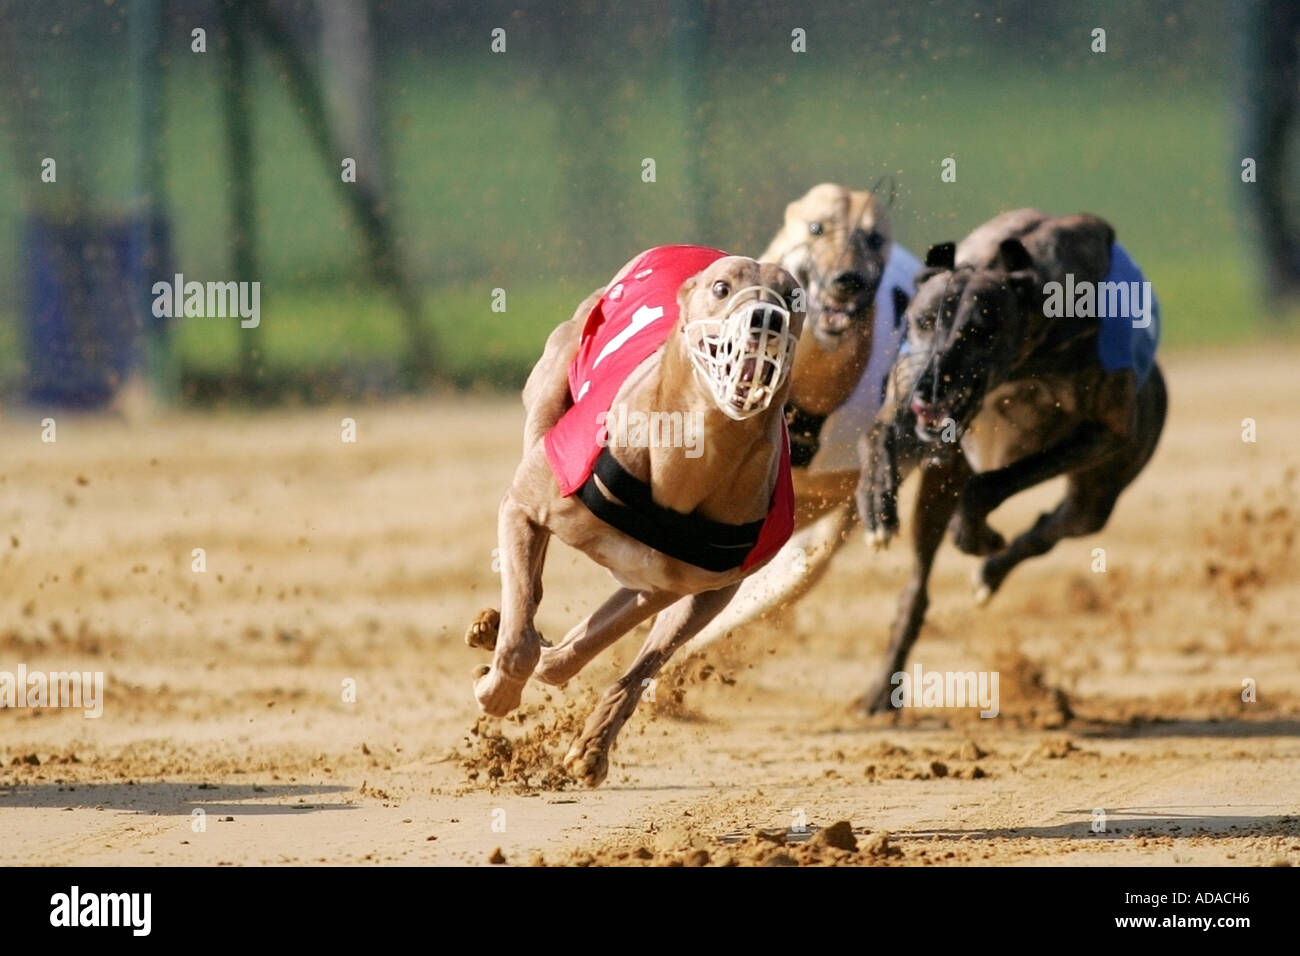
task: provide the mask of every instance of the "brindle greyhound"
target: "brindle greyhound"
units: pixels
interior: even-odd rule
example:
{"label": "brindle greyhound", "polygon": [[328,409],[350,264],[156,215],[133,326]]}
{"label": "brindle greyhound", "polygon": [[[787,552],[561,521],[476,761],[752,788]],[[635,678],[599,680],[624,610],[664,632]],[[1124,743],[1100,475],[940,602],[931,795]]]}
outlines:
{"label": "brindle greyhound", "polygon": [[[1028,208],[1000,215],[974,231],[957,246],[947,243],[931,248],[906,317],[909,338],[891,375],[883,411],[863,441],[864,463],[856,499],[870,542],[883,547],[897,531],[896,490],[907,473],[920,465],[921,482],[913,514],[914,571],[901,596],[884,665],[863,699],[869,712],[889,707],[892,675],[901,671],[921,628],[928,603],[928,579],[935,553],[948,527],[960,551],[985,557],[975,575],[976,600],[986,602],[1021,560],[1048,552],[1061,538],[1088,535],[1104,527],[1119,496],[1152,457],[1166,417],[1167,397],[1163,375],[1153,361],[1157,327],[1120,315],[1118,325],[1092,318],[1048,317],[1046,285],[1051,282],[1104,283],[1129,261],[1105,221],[1089,214],[1055,218]],[[1068,476],[1064,500],[1009,543],[986,523],[988,514],[1013,495],[1059,475]],[[1117,363],[1109,352],[1117,335],[1147,358]]]}

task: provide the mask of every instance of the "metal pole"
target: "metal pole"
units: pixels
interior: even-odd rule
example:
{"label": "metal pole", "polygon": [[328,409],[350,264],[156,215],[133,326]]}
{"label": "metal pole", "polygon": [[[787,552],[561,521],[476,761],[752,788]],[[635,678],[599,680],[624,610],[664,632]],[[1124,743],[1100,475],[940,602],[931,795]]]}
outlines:
{"label": "metal pole", "polygon": [[154,317],[150,308],[152,283],[161,280],[170,281],[171,277],[163,273],[168,265],[165,246],[165,205],[163,201],[163,112],[161,48],[162,20],[162,0],[131,0],[129,11],[129,52],[133,114],[136,124],[136,179],[133,192],[135,221],[133,225],[131,265],[132,303],[142,318],[144,333],[145,371],[154,393],[167,400],[174,400],[179,392],[179,369],[171,348],[170,331],[167,319]]}
{"label": "metal pole", "polygon": [[[225,0],[220,6],[227,42],[226,56],[222,73],[222,92],[227,134],[227,154],[230,182],[231,256],[234,279],[241,282],[261,281],[257,269],[253,153],[248,72],[249,66],[247,9],[242,0]],[[262,361],[262,336],[260,327],[239,329],[239,374],[244,391],[253,392]]]}

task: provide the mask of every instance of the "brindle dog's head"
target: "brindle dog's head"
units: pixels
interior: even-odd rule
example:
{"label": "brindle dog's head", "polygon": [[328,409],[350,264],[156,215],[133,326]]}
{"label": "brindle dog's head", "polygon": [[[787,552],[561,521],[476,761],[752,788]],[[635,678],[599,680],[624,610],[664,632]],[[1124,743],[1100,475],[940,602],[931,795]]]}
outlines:
{"label": "brindle dog's head", "polygon": [[871,308],[890,250],[892,231],[884,205],[873,192],[853,191],[835,184],[820,184],[787,206],[783,227],[760,258],[765,261],[778,263],[795,276],[805,290],[809,329],[818,344],[828,351],[838,349],[850,333],[871,334]]}
{"label": "brindle dog's head", "polygon": [[987,394],[1008,379],[1014,367],[1042,341],[1047,325],[1041,306],[1041,280],[1021,240],[1013,238],[1002,241],[994,262],[990,267],[954,266],[955,245],[946,243],[930,248],[924,269],[916,275],[917,292],[906,312],[908,334],[905,361],[911,386],[901,394],[916,418],[916,434],[927,442],[958,438],[978,412]]}

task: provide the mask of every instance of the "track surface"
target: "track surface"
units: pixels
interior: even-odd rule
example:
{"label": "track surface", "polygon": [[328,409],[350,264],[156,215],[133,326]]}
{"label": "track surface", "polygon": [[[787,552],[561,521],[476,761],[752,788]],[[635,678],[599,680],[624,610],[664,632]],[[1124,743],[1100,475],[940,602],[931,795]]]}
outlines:
{"label": "track surface", "polygon": [[[593,792],[565,786],[552,765],[594,691],[612,679],[638,639],[632,637],[563,691],[529,690],[522,722],[476,722],[469,673],[481,660],[460,638],[473,613],[498,601],[493,563],[495,508],[516,461],[522,412],[515,400],[446,401],[243,416],[180,415],[142,422],[61,417],[55,445],[42,444],[34,416],[0,420],[0,508],[7,533],[0,554],[0,670],[103,670],[108,685],[101,719],[66,711],[0,710],[0,862],[53,864],[484,863],[498,846],[507,862],[747,862],[1257,864],[1300,860],[1300,575],[1295,543],[1300,485],[1300,378],[1293,348],[1167,357],[1173,411],[1161,448],[1101,535],[1068,543],[1016,572],[987,609],[973,606],[968,583],[973,561],[944,547],[934,578],[931,620],[913,658],[929,670],[998,670],[1002,713],[989,721],[950,709],[865,719],[848,709],[880,653],[907,559],[903,541],[879,557],[855,539],[803,605],[667,677],[625,730],[607,785]],[[611,587],[605,574],[563,547],[553,547],[540,628],[555,639]],[[848,819],[862,848],[853,853],[789,832],[786,848],[754,834],[806,822],[809,831]],[[1004,533],[1021,529],[1059,492],[1055,484],[1015,499],[992,517]],[[358,443],[340,441],[342,418],[357,419]],[[1257,680],[1257,703],[1240,701],[1244,678]],[[192,548],[206,549],[206,573],[191,571]],[[1257,421],[1257,443],[1240,439],[1246,417]],[[1096,547],[1106,548],[1107,572],[1091,571]],[[1106,811],[1106,833],[1091,832],[1095,808]],[[356,703],[341,700],[346,679],[356,680]]]}

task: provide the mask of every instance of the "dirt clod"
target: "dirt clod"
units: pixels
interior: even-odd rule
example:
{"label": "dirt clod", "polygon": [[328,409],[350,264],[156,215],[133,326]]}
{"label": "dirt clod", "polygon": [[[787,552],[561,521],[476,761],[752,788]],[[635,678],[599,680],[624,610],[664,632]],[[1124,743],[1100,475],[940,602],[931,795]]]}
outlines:
{"label": "dirt clod", "polygon": [[861,851],[864,855],[875,858],[883,859],[902,855],[902,851],[893,845],[889,834],[885,832],[877,832],[868,836],[861,845]]}
{"label": "dirt clod", "polygon": [[813,844],[853,852],[858,851],[858,843],[853,833],[852,824],[846,820],[842,820],[816,832],[809,842]]}

